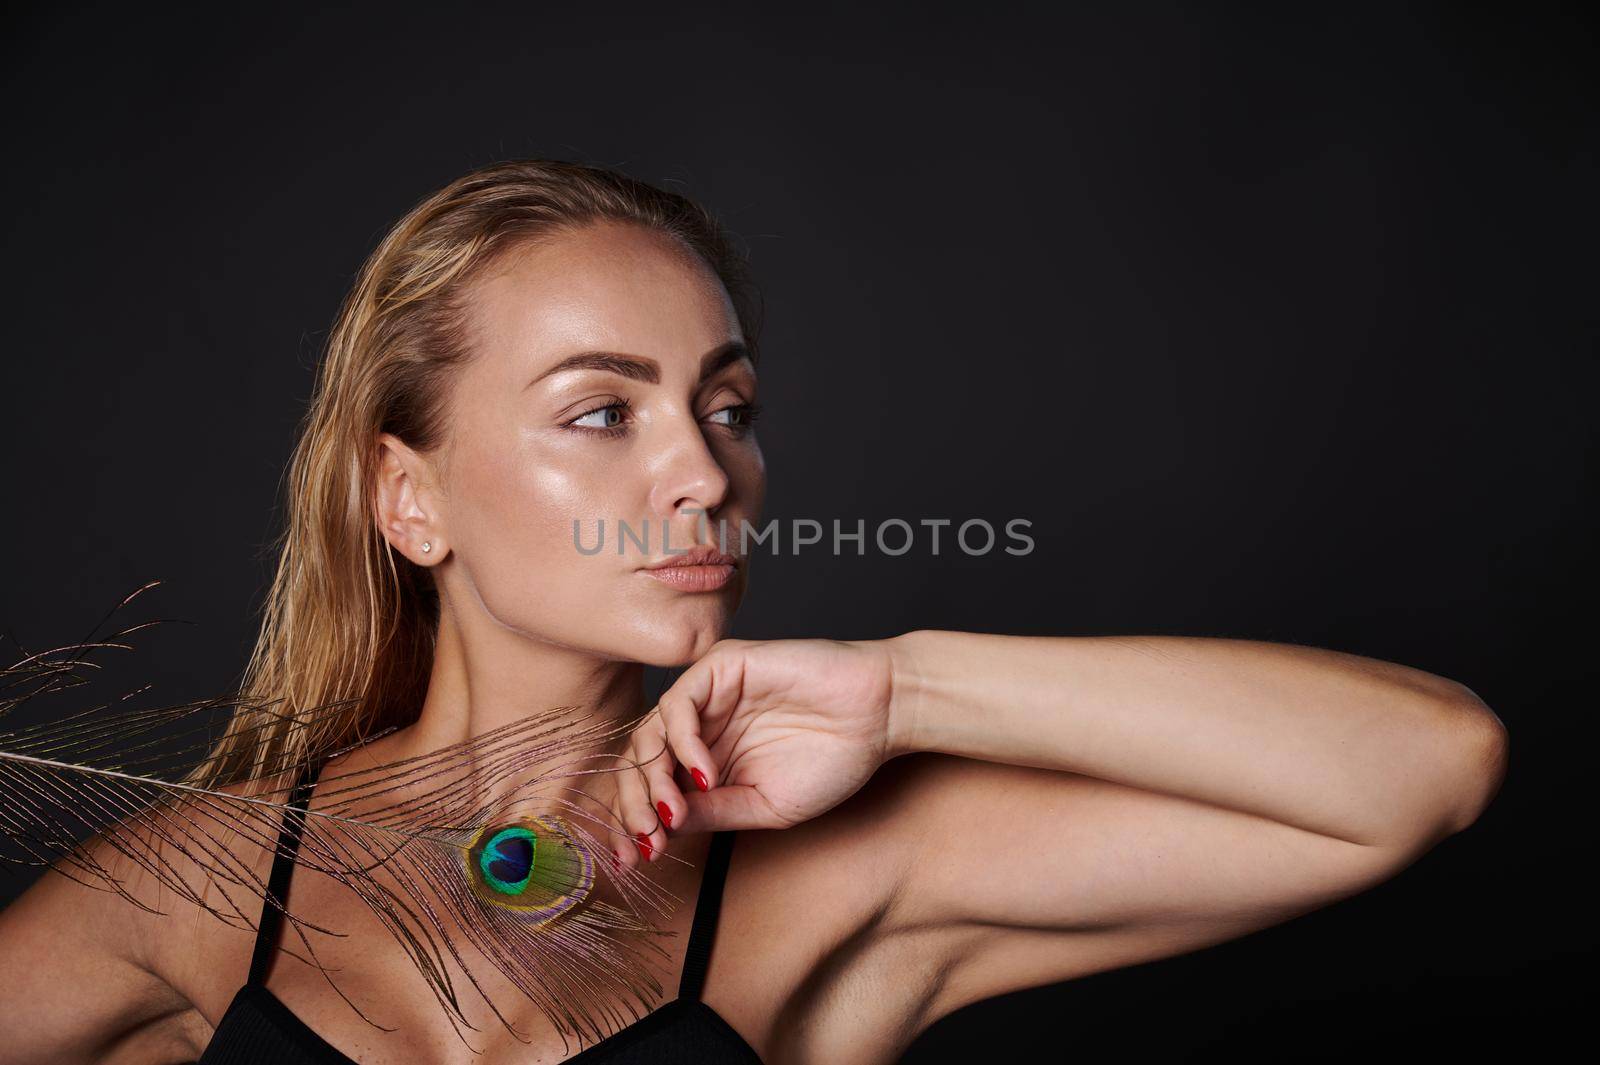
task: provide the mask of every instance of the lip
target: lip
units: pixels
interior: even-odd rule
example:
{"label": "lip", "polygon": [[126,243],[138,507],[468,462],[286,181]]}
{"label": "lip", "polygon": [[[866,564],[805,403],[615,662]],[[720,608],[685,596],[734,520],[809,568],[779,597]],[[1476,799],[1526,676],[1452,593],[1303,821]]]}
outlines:
{"label": "lip", "polygon": [[640,570],[646,575],[676,589],[691,592],[708,592],[722,588],[732,580],[736,568],[733,564],[710,565],[676,564]]}
{"label": "lip", "polygon": [[674,553],[646,567],[651,570],[670,568],[709,566],[737,566],[738,559],[730,554],[716,550],[708,545],[698,545],[679,553]]}
{"label": "lip", "polygon": [[646,575],[678,590],[693,592],[708,592],[724,587],[733,579],[739,561],[733,556],[704,545],[700,545],[669,557],[641,570]]}

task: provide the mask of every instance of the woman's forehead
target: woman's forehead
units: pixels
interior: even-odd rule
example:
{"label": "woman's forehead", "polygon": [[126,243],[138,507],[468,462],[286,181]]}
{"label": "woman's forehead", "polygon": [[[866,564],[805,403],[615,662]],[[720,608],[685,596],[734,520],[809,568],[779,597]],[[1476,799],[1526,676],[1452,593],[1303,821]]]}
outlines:
{"label": "woman's forehead", "polygon": [[709,267],[669,236],[637,226],[608,224],[584,227],[509,253],[505,262],[478,281],[469,297],[475,344],[492,359],[512,363],[508,368],[535,376],[571,352],[596,349],[632,352],[670,364],[684,358],[696,364],[706,351],[741,336],[737,316],[723,286]]}

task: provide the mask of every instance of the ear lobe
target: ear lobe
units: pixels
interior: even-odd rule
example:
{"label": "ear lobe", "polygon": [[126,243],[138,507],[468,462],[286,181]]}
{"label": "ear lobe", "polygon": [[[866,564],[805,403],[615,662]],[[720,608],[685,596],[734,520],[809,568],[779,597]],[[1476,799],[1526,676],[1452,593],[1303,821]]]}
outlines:
{"label": "ear lobe", "polygon": [[444,556],[443,538],[432,510],[431,494],[424,487],[429,473],[427,460],[390,433],[380,433],[378,440],[378,470],[373,503],[375,521],[391,547],[418,565],[433,565]]}

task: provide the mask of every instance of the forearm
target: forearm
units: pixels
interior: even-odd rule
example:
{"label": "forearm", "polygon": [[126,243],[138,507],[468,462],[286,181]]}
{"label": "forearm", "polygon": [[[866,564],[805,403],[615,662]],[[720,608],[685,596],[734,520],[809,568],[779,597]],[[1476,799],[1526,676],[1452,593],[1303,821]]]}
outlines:
{"label": "forearm", "polygon": [[1359,843],[1409,843],[1469,825],[1492,796],[1503,771],[1505,738],[1498,719],[1461,685],[1407,667],[1320,649],[1246,641],[1175,637],[1029,637],[919,629],[888,642],[895,660],[890,753],[937,751],[984,760],[1068,771],[1242,811]]}

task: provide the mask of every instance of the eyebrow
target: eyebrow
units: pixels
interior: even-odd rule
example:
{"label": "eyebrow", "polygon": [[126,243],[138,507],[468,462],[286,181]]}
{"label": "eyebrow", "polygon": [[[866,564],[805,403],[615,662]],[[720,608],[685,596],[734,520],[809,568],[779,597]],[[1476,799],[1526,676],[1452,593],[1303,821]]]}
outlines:
{"label": "eyebrow", "polygon": [[[586,369],[603,371],[652,384],[660,384],[660,364],[655,359],[629,354],[596,350],[576,353],[563,358],[528,382],[525,389],[548,377],[565,371]],[[730,341],[703,355],[697,383],[702,382],[732,363],[751,356],[746,344],[740,341]]]}

